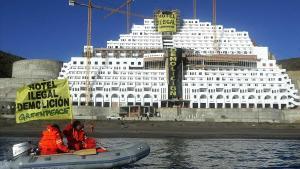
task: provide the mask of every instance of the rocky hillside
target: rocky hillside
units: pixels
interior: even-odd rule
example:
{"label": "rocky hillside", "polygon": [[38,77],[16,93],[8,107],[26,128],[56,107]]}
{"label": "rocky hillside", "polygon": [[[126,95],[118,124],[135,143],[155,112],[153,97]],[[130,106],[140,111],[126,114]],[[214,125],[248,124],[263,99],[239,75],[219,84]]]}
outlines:
{"label": "rocky hillside", "polygon": [[281,68],[287,69],[287,71],[300,71],[300,57],[296,58],[292,58],[283,60],[279,60],[277,63],[283,67]]}

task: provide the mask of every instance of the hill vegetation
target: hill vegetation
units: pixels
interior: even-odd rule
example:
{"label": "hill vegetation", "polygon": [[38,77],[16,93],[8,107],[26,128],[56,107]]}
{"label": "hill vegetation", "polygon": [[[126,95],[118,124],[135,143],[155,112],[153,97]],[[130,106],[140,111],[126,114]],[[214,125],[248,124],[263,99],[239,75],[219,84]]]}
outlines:
{"label": "hill vegetation", "polygon": [[8,78],[12,76],[12,70],[13,62],[20,60],[21,60],[25,59],[19,56],[14,55],[0,50],[0,78]]}
{"label": "hill vegetation", "polygon": [[285,69],[289,71],[300,71],[300,57],[296,58],[292,58],[283,60],[279,60],[277,63],[282,66],[283,69]]}

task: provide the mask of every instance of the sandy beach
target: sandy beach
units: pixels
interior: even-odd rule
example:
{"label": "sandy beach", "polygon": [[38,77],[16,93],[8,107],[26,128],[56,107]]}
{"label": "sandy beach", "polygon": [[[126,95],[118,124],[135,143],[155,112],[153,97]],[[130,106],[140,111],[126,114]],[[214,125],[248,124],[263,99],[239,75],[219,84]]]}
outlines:
{"label": "sandy beach", "polygon": [[[88,132],[91,124],[94,123],[95,128],[93,133],[89,133],[89,136],[101,138],[167,138],[212,139],[228,139],[232,138],[237,139],[300,139],[300,124],[266,123],[224,123],[200,122],[163,121],[110,121],[106,120],[100,121],[89,121],[85,120],[85,128]],[[56,123],[62,128],[71,121],[36,121],[20,124],[16,124],[14,120],[0,119],[0,137],[39,137],[41,132],[47,124]]]}

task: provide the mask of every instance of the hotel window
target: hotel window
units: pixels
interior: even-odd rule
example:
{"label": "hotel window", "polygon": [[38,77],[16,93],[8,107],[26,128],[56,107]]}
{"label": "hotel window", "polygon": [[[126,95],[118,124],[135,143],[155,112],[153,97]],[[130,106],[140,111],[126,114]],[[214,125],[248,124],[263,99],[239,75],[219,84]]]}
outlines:
{"label": "hotel window", "polygon": [[77,62],[75,61],[73,61],[73,64],[77,64]]}
{"label": "hotel window", "polygon": [[83,65],[85,63],[82,61],[80,61],[80,64]]}

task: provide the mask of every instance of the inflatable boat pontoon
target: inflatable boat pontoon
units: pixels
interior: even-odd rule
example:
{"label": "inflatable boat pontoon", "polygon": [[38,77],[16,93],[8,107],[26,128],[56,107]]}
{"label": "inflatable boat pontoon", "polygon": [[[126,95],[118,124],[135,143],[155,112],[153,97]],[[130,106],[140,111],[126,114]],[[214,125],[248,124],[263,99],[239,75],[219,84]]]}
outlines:
{"label": "inflatable boat pontoon", "polygon": [[23,155],[16,158],[12,160],[11,167],[14,169],[35,169],[39,168],[39,169],[43,168],[76,169],[84,169],[107,168],[119,167],[133,163],[147,156],[150,152],[150,147],[145,143],[134,143],[136,144],[131,144],[124,147],[120,149],[110,150],[108,152],[98,153],[91,155],[83,155],[65,154],[43,155]]}

